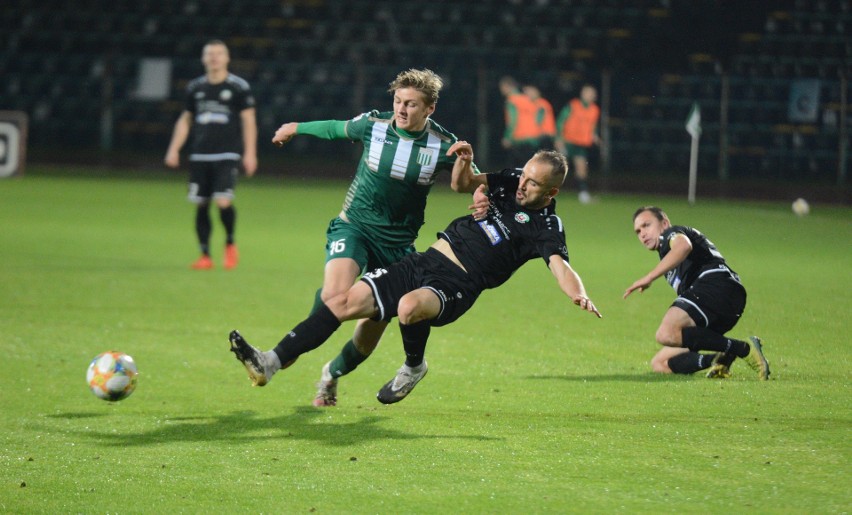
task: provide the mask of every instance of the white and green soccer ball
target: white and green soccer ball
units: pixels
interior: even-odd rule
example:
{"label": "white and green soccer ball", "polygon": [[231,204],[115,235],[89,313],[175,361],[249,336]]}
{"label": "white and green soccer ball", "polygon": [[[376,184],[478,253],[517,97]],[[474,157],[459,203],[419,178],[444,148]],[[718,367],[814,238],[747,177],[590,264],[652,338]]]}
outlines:
{"label": "white and green soccer ball", "polygon": [[89,388],[98,398],[109,401],[119,401],[131,395],[136,388],[138,373],[137,367],[132,357],[124,353],[115,351],[108,351],[98,355],[93,359],[88,368],[86,378]]}

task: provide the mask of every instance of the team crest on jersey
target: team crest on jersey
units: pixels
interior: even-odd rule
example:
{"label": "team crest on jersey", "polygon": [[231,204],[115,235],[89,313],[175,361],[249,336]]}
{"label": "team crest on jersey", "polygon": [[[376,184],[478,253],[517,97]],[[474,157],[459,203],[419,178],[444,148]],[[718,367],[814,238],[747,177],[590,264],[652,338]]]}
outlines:
{"label": "team crest on jersey", "polygon": [[519,212],[515,214],[515,220],[519,223],[526,223],[530,221],[530,218],[528,214],[523,212]]}
{"label": "team crest on jersey", "polygon": [[434,149],[424,148],[420,148],[418,154],[417,159],[417,163],[422,166],[429,166],[432,162],[434,158],[436,152]]}
{"label": "team crest on jersey", "polygon": [[226,101],[231,99],[232,95],[232,91],[228,89],[225,89],[221,91],[219,96],[221,100]]}

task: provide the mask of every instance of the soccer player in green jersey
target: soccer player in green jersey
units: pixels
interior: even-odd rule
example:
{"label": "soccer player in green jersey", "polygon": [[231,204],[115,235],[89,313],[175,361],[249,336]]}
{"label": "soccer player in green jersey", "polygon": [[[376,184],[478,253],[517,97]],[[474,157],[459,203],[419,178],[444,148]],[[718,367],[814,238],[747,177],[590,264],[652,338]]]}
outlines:
{"label": "soccer player in green jersey", "polygon": [[[323,285],[315,300],[314,310],[330,299],[349,290],[364,271],[387,267],[414,251],[414,242],[423,223],[427,196],[439,173],[452,171],[457,156],[447,151],[458,139],[429,117],[435,110],[442,83],[441,78],[429,69],[401,71],[387,89],[393,96],[393,110],[384,112],[373,110],[346,121],[335,120],[286,123],[277,130],[272,141],[279,147],[297,135],[309,135],[324,139],[346,139],[363,142],[363,153],[339,215],[330,222],[327,232],[326,259]],[[337,405],[337,380],[352,371],[373,352],[388,322],[363,319],[358,322],[353,336],[343,347],[340,354],[323,367],[314,406],[321,407]]]}

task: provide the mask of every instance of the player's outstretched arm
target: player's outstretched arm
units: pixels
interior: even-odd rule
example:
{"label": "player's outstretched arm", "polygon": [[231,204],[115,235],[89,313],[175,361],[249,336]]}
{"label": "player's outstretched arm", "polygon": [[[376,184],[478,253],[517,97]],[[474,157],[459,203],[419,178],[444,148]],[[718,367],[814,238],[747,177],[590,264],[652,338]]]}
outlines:
{"label": "player's outstretched arm", "polygon": [[631,286],[627,288],[623,296],[625,299],[634,291],[639,290],[640,293],[649,288],[653,281],[679,265],[685,260],[692,250],[692,246],[691,242],[687,236],[683,234],[678,234],[670,240],[670,251],[649,273],[634,282]]}
{"label": "player's outstretched arm", "polygon": [[603,316],[586,293],[584,286],[580,277],[566,261],[559,255],[554,255],[550,257],[550,269],[557,280],[561,289],[572,301],[576,305],[582,309],[594,314],[599,318]]}
{"label": "player's outstretched arm", "polygon": [[275,145],[281,147],[296,135],[308,135],[327,140],[342,139],[351,139],[347,132],[347,121],[335,120],[323,120],[319,121],[299,122],[292,122],[284,124],[277,130],[272,140]]}

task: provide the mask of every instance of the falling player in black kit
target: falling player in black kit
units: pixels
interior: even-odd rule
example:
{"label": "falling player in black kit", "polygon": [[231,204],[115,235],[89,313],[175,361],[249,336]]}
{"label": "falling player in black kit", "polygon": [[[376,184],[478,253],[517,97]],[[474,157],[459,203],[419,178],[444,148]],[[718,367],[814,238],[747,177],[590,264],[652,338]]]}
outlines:
{"label": "falling player in black kit", "polygon": [[201,255],[192,265],[192,269],[203,270],[213,268],[209,246],[211,227],[209,208],[211,199],[216,203],[226,234],[226,243],[224,255],[224,268],[231,269],[238,265],[238,253],[234,238],[236,212],[233,205],[234,191],[241,162],[246,175],[251,177],[257,169],[257,155],[256,150],[257,134],[255,101],[247,81],[228,72],[229,54],[224,41],[212,40],[203,47],[202,58],[206,74],[191,81],[187,87],[185,108],[176,122],[170,144],[164,160],[166,165],[172,168],[179,167],[179,152],[191,134],[192,139],[189,156],[190,174],[188,199],[197,205],[195,224]]}
{"label": "falling player in black kit", "polygon": [[730,366],[737,357],[743,358],[762,380],[767,380],[770,374],[769,365],[763,353],[760,338],[751,335],[750,343],[723,336],[736,325],[745,308],[746,292],[737,273],[729,268],[724,258],[712,242],[696,229],[684,226],[673,226],[665,213],[657,206],[644,206],[634,213],[634,231],[645,248],[659,253],[660,261],[650,272],[633,283],[624,293],[624,299],[637,289],[641,292],[650,287],[653,281],[663,276],[676,292],[678,296],[666,312],[656,334],[657,341],[664,346],[652,359],[651,364],[654,372],[690,374],[709,368],[707,378],[730,378]]}
{"label": "falling player in black kit", "polygon": [[329,300],[289,333],[273,350],[262,352],[247,343],[236,330],[230,334],[231,349],[246,368],[253,383],[259,386],[266,384],[277,370],[288,367],[298,356],[319,346],[345,321],[370,317],[386,321],[398,317],[406,359],[396,376],[381,389],[377,396],[380,402],[388,404],[403,400],[426,373],[425,346],[432,326],[442,326],[453,322],[469,310],[482,291],[500,286],[525,263],[536,258],[543,259],[565,294],[582,309],[601,317],[599,311],[588,297],[578,274],[570,267],[562,222],[555,212],[555,196],[564,180],[567,170],[567,161],[559,152],[539,151],[520,169],[508,169],[492,174],[474,174],[470,165],[474,153],[468,143],[459,141],[449,149],[467,164],[453,169],[453,190],[471,192],[487,186],[490,205],[484,218],[476,219],[469,215],[456,219],[439,235],[439,239],[425,252],[411,254],[386,269],[378,269],[366,274],[346,292]]}

